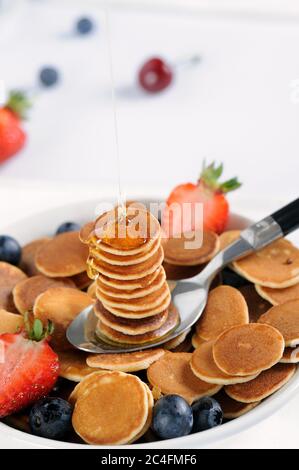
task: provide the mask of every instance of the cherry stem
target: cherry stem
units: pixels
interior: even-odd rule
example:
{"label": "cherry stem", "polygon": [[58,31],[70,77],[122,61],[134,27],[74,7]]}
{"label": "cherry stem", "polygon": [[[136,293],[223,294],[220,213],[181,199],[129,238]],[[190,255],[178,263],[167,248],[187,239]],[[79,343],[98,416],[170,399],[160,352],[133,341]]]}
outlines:
{"label": "cherry stem", "polygon": [[177,60],[173,65],[172,63],[172,66],[174,69],[186,67],[196,65],[198,65],[201,61],[202,60],[200,56],[198,55],[195,55],[187,57]]}

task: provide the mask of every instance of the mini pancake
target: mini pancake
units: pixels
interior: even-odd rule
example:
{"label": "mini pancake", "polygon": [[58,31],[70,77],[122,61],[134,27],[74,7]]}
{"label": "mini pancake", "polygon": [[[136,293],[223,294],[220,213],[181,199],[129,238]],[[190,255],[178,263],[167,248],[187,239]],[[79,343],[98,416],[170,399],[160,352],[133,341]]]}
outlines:
{"label": "mini pancake", "polygon": [[108,374],[99,375],[96,382],[84,394],[80,395],[75,404],[72,419],[73,426],[77,434],[86,442],[96,445],[116,445],[125,444],[133,440],[144,428],[147,421],[149,410],[149,404],[147,391],[141,380],[136,376],[115,371]]}
{"label": "mini pancake", "polygon": [[137,319],[145,318],[159,314],[169,307],[170,301],[171,301],[171,297],[170,292],[161,302],[160,304],[155,307],[150,308],[148,309],[146,308],[143,310],[138,311],[128,310],[123,309],[109,306],[108,308],[104,305],[104,306],[107,310],[109,308],[110,313],[111,313],[118,317]]}
{"label": "mini pancake", "polygon": [[40,247],[35,256],[35,262],[38,269],[44,275],[51,277],[67,277],[76,275],[86,271],[86,262],[88,255],[88,248],[79,240],[78,231],[61,233]]}
{"label": "mini pancake", "polygon": [[278,390],[289,381],[294,374],[296,367],[294,364],[277,364],[269,369],[264,371],[253,380],[249,382],[242,384],[230,385],[225,387],[225,391],[229,397],[240,402],[249,403],[260,401],[272,394]]}
{"label": "mini pancake", "polygon": [[91,285],[92,281],[89,277],[86,271],[83,272],[78,274],[70,277],[68,279],[72,281],[77,288],[81,290],[85,289]]}
{"label": "mini pancake", "polygon": [[267,300],[270,304],[274,305],[278,305],[289,301],[299,299],[299,283],[292,286],[281,289],[277,288],[272,288],[258,285],[257,283],[255,286],[256,290],[261,297]]}
{"label": "mini pancake", "polygon": [[[164,257],[166,262],[178,266],[193,266],[205,263],[212,259],[219,249],[219,240],[216,233],[209,231],[205,231],[199,235],[199,232],[190,232],[183,234],[178,238],[170,238],[163,240]],[[202,243],[200,247],[196,248],[192,248],[191,246],[196,243],[196,235],[202,236]],[[190,247],[188,248],[189,243]]]}
{"label": "mini pancake", "polygon": [[173,264],[171,264],[167,263],[164,259],[163,266],[166,273],[167,280],[171,280],[175,281],[189,278],[194,276],[202,271],[205,266],[204,264],[195,266],[177,266]]}
{"label": "mini pancake", "polygon": [[252,254],[234,262],[233,266],[237,273],[253,283],[272,288],[285,288],[299,283],[299,250],[289,241],[285,239],[279,239],[266,247]]}
{"label": "mini pancake", "polygon": [[219,250],[221,251],[238,239],[240,236],[241,231],[239,230],[229,230],[224,232],[219,235],[219,243],[220,245]]}
{"label": "mini pancake", "polygon": [[155,252],[159,249],[160,243],[160,238],[157,238],[150,246],[150,248],[145,251],[138,254],[123,256],[111,254],[101,250],[102,244],[97,245],[96,248],[90,248],[90,254],[97,260],[102,261],[110,265],[122,266],[126,266],[135,265],[145,261],[154,255]]}
{"label": "mini pancake", "polygon": [[62,278],[61,280],[59,279],[49,278],[42,275],[37,275],[23,280],[16,285],[13,290],[13,299],[18,311],[22,314],[32,310],[36,299],[40,294],[44,292],[48,289],[52,287],[75,287],[74,283],[71,280]]}
{"label": "mini pancake", "polygon": [[152,244],[160,235],[161,230],[159,222],[150,212],[143,208],[139,207],[127,206],[125,218],[119,219],[118,207],[99,216],[95,223],[94,233],[95,239],[99,239],[103,249],[117,255],[119,254],[126,255],[136,255],[148,248],[148,244]]}
{"label": "mini pancake", "polygon": [[192,344],[190,336],[187,336],[183,342],[179,344],[175,347],[171,349],[171,352],[175,353],[184,352],[188,353],[193,350]]}
{"label": "mini pancake", "polygon": [[84,352],[77,350],[73,350],[69,351],[59,352],[58,356],[59,358],[60,369],[59,376],[71,381],[75,382],[79,382],[85,378],[88,375],[95,372],[95,370],[87,365],[86,360],[87,356]]}
{"label": "mini pancake", "polygon": [[148,416],[145,424],[141,431],[135,436],[134,437],[129,443],[130,444],[139,440],[149,429],[151,425],[152,421],[153,412],[154,404],[154,398],[152,393],[150,389],[146,383],[142,383],[145,388],[147,394],[148,400]]}
{"label": "mini pancake", "polygon": [[51,239],[48,237],[44,237],[46,238],[41,238],[33,241],[23,246],[21,258],[20,267],[28,276],[32,276],[36,275],[40,273],[36,266],[35,261],[35,256],[37,252],[43,245],[47,243]]}
{"label": "mini pancake", "polygon": [[89,374],[80,381],[73,389],[67,399],[70,403],[73,407],[74,406],[79,397],[85,394],[85,392],[89,390],[93,385],[95,382],[96,384],[98,380],[98,376],[102,375],[103,374],[111,374],[112,372],[113,371],[101,370],[95,370],[95,368],[93,373]]}
{"label": "mini pancake", "polygon": [[170,292],[167,284],[165,280],[161,287],[161,288],[143,297],[133,298],[129,299],[117,298],[111,297],[104,294],[99,290],[97,290],[97,297],[103,304],[106,308],[110,310],[111,306],[118,309],[126,310],[132,312],[137,312],[154,308],[160,305],[164,299],[170,296]]}
{"label": "mini pancake", "polygon": [[19,331],[23,326],[23,318],[21,315],[9,312],[3,309],[0,309],[0,334],[9,333],[15,333]]}
{"label": "mini pancake", "polygon": [[209,340],[217,338],[223,331],[233,326],[245,324],[249,322],[248,312],[248,308],[244,298],[240,292],[236,288],[229,286],[219,286],[209,292],[207,304],[201,317],[196,326],[196,334],[205,340]]}
{"label": "mini pancake", "polygon": [[154,349],[149,349],[142,351],[129,353],[101,354],[94,354],[87,357],[87,364],[92,368],[98,368],[112,370],[116,370],[124,372],[133,372],[146,369],[153,363],[165,354],[164,349],[160,348]]}
{"label": "mini pancake", "polygon": [[243,377],[239,376],[229,375],[225,373],[220,369],[216,366],[213,356],[213,341],[209,341],[202,344],[193,352],[190,364],[192,370],[195,375],[202,380],[208,383],[214,384],[225,385],[246,382],[253,379],[257,376],[255,375],[245,376]]}
{"label": "mini pancake", "polygon": [[285,349],[282,357],[280,360],[281,363],[293,363],[295,364],[299,362],[299,347],[294,348],[288,347],[286,348]]}
{"label": "mini pancake", "polygon": [[119,289],[109,286],[109,287],[99,279],[97,281],[97,287],[100,294],[106,295],[119,299],[134,299],[143,297],[157,291],[164,285],[166,279],[165,270],[161,267],[158,274],[154,280],[148,286],[136,289],[128,289],[130,290]]}
{"label": "mini pancake", "polygon": [[270,325],[280,331],[284,338],[286,346],[294,347],[299,344],[299,299],[289,301],[283,304],[272,307],[264,314],[259,318],[259,323]]}
{"label": "mini pancake", "polygon": [[164,356],[150,366],[147,372],[148,379],[151,385],[158,388],[163,394],[176,394],[182,396],[190,404],[196,400],[204,396],[212,396],[220,390],[221,386],[206,383],[196,377],[193,373],[190,366],[190,362],[192,355],[191,353],[177,353],[167,352]]}
{"label": "mini pancake", "polygon": [[227,374],[232,375],[245,376],[257,374],[266,369],[270,368],[280,360],[283,354],[285,344],[282,334],[276,329],[269,325],[263,325],[260,323],[251,323],[246,325],[241,325],[235,326],[223,332],[216,340],[213,346],[213,357],[216,364],[221,370]]}
{"label": "mini pancake", "polygon": [[159,268],[162,263],[163,259],[163,251],[161,247],[153,254],[153,256],[145,261],[135,265],[126,266],[125,271],[122,266],[111,265],[106,263],[102,261],[96,260],[92,257],[88,259],[88,263],[93,270],[105,276],[113,279],[124,280],[135,280],[153,273]]}
{"label": "mini pancake", "polygon": [[101,302],[97,301],[94,307],[94,311],[95,315],[99,318],[102,323],[111,328],[122,333],[130,335],[137,335],[147,333],[156,330],[162,326],[166,321],[168,317],[168,309],[166,309],[159,314],[150,317],[144,318],[129,319],[127,318],[117,317],[112,314],[105,308]]}
{"label": "mini pancake", "polygon": [[261,315],[267,311],[268,311],[271,306],[271,304],[260,296],[257,292],[255,287],[251,284],[238,288],[247,303],[249,316],[249,323],[256,323]]}
{"label": "mini pancake", "polygon": [[106,276],[100,275],[98,276],[98,280],[108,286],[117,289],[129,290],[133,290],[146,287],[152,283],[160,273],[160,267],[152,273],[138,279],[130,280],[122,280],[112,279]]}
{"label": "mini pancake", "polygon": [[153,331],[148,332],[143,334],[133,335],[124,334],[109,327],[100,321],[98,322],[96,330],[96,334],[101,338],[107,342],[107,340],[114,343],[129,344],[141,344],[154,342],[164,337],[176,328],[179,323],[179,316],[178,312],[174,306],[170,305],[168,312],[168,316],[166,320],[161,327]]}
{"label": "mini pancake", "polygon": [[164,343],[163,347],[167,350],[172,350],[179,346],[180,344],[184,342],[187,336],[190,331],[190,327],[189,329],[179,335],[171,340],[167,341],[169,342]]}
{"label": "mini pancake", "polygon": [[0,307],[6,310],[14,313],[18,312],[15,306],[12,293],[15,286],[20,282],[27,278],[26,274],[18,268],[12,265],[5,262],[0,262]]}
{"label": "mini pancake", "polygon": [[201,345],[207,342],[201,338],[196,334],[198,333],[194,333],[192,336],[192,345],[194,348],[195,349],[197,348]]}
{"label": "mini pancake", "polygon": [[222,409],[224,418],[229,419],[234,419],[243,415],[257,406],[260,402],[247,403],[243,403],[235,400],[231,398],[225,393],[223,389],[214,397],[220,405]]}
{"label": "mini pancake", "polygon": [[95,300],[96,300],[96,293],[97,285],[97,281],[93,281],[95,282],[91,282],[93,283],[88,287],[87,292],[88,295]]}
{"label": "mini pancake", "polygon": [[55,288],[51,288],[38,296],[35,302],[33,311],[35,317],[40,319],[45,323],[50,319],[54,324],[55,330],[51,342],[58,351],[69,349],[73,346],[68,342],[65,335],[67,327],[80,312],[85,308],[91,305],[94,301],[87,294],[77,289],[62,287],[57,287]]}

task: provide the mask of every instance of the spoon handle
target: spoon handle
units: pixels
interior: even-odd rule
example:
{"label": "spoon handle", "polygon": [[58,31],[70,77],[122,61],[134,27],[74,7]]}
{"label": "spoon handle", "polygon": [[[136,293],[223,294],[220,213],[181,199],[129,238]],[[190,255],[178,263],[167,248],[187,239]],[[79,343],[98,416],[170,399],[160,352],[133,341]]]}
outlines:
{"label": "spoon handle", "polygon": [[294,230],[299,227],[299,197],[297,199],[275,212],[271,216],[280,226],[285,236],[286,235]]}

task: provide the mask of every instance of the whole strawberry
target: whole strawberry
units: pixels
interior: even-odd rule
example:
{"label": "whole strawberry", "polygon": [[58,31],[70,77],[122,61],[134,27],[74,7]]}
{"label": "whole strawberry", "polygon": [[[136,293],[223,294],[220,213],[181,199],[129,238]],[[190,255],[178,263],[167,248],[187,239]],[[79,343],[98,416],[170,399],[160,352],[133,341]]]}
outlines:
{"label": "whole strawberry", "polygon": [[26,141],[26,135],[22,127],[22,121],[26,116],[26,110],[30,107],[30,103],[25,94],[19,91],[14,91],[10,93],[8,101],[4,106],[0,108],[0,164],[2,163],[14,155],[22,149]]}
{"label": "whole strawberry", "polygon": [[33,323],[29,322],[27,317],[25,323],[27,332],[22,332],[15,334],[4,334],[0,335],[0,418],[16,412],[45,396],[51,391],[58,377],[59,367],[58,357],[47,342],[53,331],[51,323],[45,331],[40,320],[35,319]]}
{"label": "whole strawberry", "polygon": [[[199,180],[195,183],[187,183],[179,185],[172,191],[167,200],[165,209],[163,215],[162,226],[167,237],[197,229],[210,230],[220,234],[225,228],[228,220],[229,212],[229,205],[226,196],[227,193],[240,187],[241,185],[235,177],[220,184],[219,180],[223,171],[223,165],[216,166],[214,162],[207,166],[204,164]],[[197,209],[201,203],[203,210],[203,217],[199,217]]]}

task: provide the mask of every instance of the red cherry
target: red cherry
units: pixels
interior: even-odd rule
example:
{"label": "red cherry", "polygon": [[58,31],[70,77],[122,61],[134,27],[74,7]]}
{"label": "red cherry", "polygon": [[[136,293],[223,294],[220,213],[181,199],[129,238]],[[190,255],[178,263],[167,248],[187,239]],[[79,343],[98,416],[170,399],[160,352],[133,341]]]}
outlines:
{"label": "red cherry", "polygon": [[170,66],[166,63],[160,58],[151,58],[143,64],[140,70],[138,75],[139,81],[140,86],[147,91],[153,93],[161,91],[166,88],[171,84],[173,77],[173,72]]}

